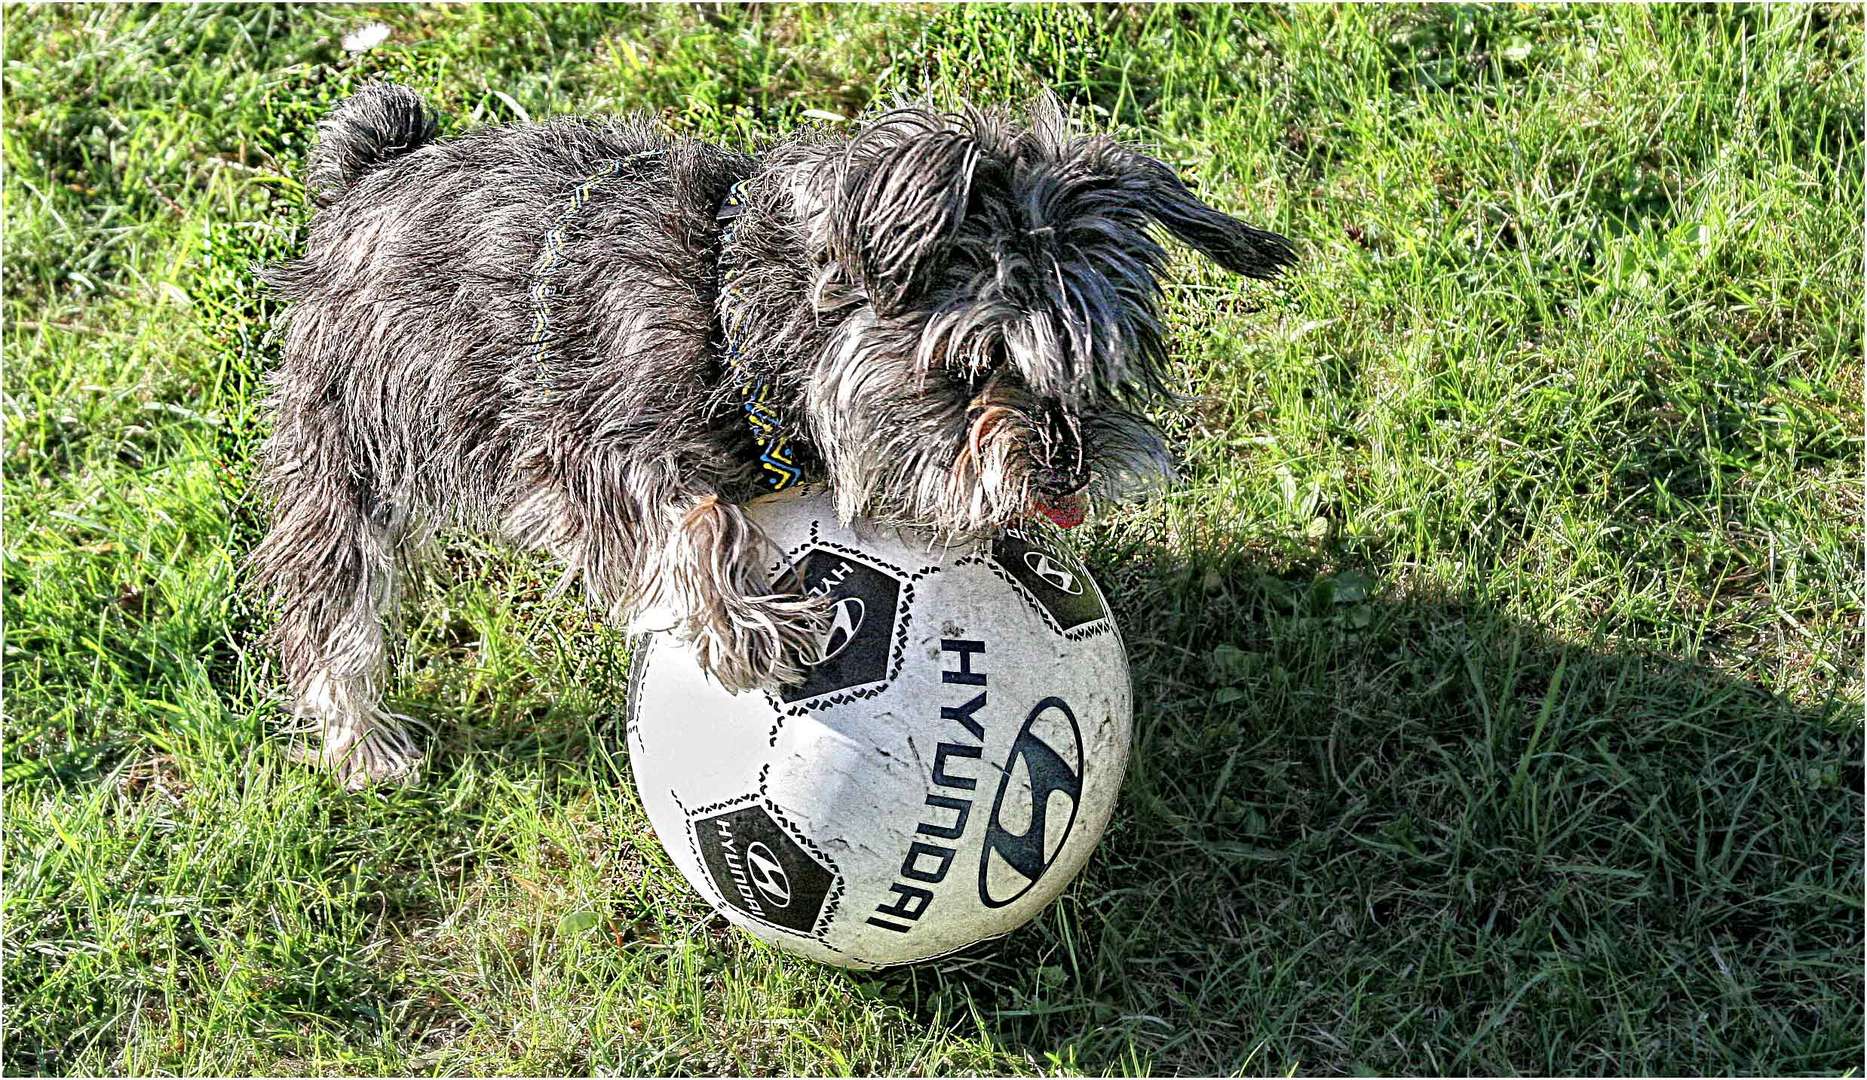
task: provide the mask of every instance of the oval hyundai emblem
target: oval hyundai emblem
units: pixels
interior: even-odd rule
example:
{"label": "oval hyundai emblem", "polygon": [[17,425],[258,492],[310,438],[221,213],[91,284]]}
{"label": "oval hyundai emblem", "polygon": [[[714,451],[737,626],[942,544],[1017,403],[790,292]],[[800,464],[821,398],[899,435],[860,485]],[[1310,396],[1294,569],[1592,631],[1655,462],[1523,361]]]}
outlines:
{"label": "oval hyundai emblem", "polygon": [[748,876],[761,895],[777,908],[787,907],[792,897],[788,877],[773,852],[763,842],[754,842],[746,848],[745,859]]}
{"label": "oval hyundai emblem", "polygon": [[1079,595],[1082,591],[1082,586],[1076,576],[1058,564],[1042,551],[1034,549],[1026,552],[1025,557],[1026,565],[1039,577],[1054,588],[1072,595]]}
{"label": "oval hyundai emblem", "polygon": [[984,840],[979,877],[979,897],[986,906],[996,908],[1011,904],[1031,890],[1055,860],[1070,835],[1080,804],[1085,757],[1081,732],[1074,714],[1061,698],[1052,696],[1037,703],[1014,740],[1003,773]]}
{"label": "oval hyundai emblem", "polygon": [[844,651],[854,639],[866,613],[866,606],[860,597],[850,596],[839,600],[834,606],[831,626],[825,640],[823,653],[816,663],[826,662]]}

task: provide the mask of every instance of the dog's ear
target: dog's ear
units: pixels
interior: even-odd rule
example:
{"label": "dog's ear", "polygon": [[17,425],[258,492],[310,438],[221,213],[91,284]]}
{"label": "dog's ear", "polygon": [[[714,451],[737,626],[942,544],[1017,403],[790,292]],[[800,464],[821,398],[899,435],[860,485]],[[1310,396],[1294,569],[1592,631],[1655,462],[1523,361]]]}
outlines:
{"label": "dog's ear", "polygon": [[1138,206],[1166,230],[1230,271],[1258,279],[1270,279],[1295,260],[1295,251],[1287,238],[1271,231],[1259,229],[1211,207],[1197,197],[1172,168],[1155,159],[1129,150],[1119,154],[1118,176]]}
{"label": "dog's ear", "polygon": [[950,249],[966,212],[981,151],[972,135],[916,119],[912,130],[904,117],[900,123],[880,125],[853,143],[829,206],[828,253],[842,264],[880,314],[896,312],[927,287]]}

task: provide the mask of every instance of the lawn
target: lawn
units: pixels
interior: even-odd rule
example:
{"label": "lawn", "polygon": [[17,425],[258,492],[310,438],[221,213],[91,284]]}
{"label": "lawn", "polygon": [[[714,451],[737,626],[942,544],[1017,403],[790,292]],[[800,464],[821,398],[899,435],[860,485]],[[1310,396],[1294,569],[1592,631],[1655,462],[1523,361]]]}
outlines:
{"label": "lawn", "polygon": [[[1507,1073],[1837,1073],[1862,1067],[1863,24],[1858,6],[1774,7],[626,8],[5,7],[4,1068],[7,1073]],[[267,614],[241,587],[240,563],[265,521],[254,473],[263,373],[277,354],[252,266],[294,251],[308,212],[298,173],[318,115],[374,77],[410,83],[446,112],[446,131],[574,112],[650,110],[674,129],[741,145],[908,96],[1014,103],[1053,86],[1083,122],[1150,146],[1216,203],[1295,238],[1303,261],[1277,285],[1240,283],[1179,250],[1167,307],[1189,402],[1168,419],[1188,454],[1185,484],[1077,535],[1127,631],[1137,702],[1137,747],[1112,829],[1084,876],[1032,926],[958,958],[875,976],[792,960],[729,929],[685,885],[646,825],[621,738],[628,644],[572,600],[548,597],[553,568],[458,540],[408,603],[391,704],[441,728],[421,784],[354,796],[286,759],[276,665],[256,644]],[[373,19],[392,31],[374,50],[346,53],[342,36]]]}

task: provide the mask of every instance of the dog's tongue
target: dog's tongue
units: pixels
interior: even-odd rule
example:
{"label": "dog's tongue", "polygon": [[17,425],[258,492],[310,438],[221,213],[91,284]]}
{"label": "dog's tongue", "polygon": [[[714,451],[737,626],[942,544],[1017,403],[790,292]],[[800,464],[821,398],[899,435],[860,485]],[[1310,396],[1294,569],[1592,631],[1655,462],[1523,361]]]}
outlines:
{"label": "dog's tongue", "polygon": [[1085,519],[1088,501],[1085,493],[1080,490],[1060,496],[1040,496],[1033,500],[1034,508],[1047,517],[1060,528],[1069,529],[1081,524]]}

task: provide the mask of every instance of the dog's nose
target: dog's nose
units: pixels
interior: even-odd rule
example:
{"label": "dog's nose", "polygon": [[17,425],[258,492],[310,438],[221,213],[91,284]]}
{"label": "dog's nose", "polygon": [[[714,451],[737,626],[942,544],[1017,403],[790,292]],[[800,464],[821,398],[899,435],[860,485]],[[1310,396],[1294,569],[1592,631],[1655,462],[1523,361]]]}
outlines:
{"label": "dog's nose", "polygon": [[1078,491],[1085,486],[1087,478],[1075,467],[1061,468],[1047,465],[1038,470],[1034,478],[1033,486],[1040,495],[1055,497],[1062,497]]}

